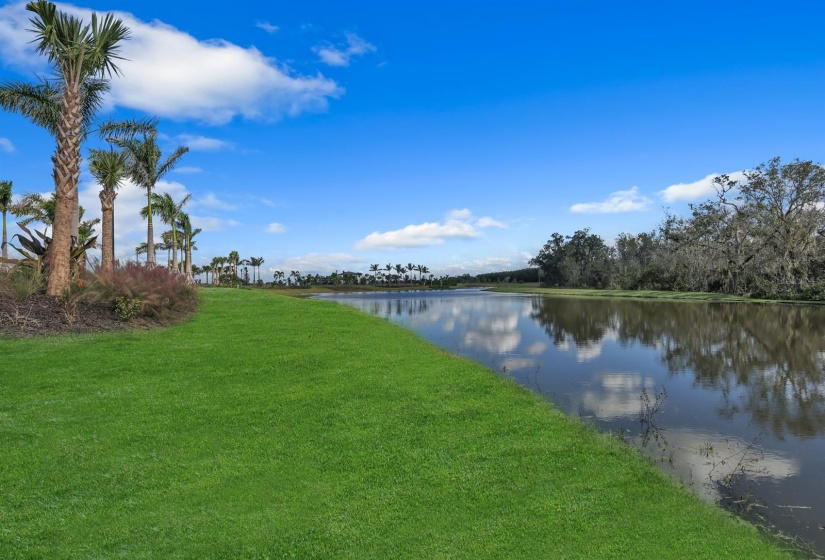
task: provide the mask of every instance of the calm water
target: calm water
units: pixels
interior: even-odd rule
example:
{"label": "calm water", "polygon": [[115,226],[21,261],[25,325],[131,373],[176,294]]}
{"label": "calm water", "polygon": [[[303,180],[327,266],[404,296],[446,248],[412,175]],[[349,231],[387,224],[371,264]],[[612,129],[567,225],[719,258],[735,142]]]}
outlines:
{"label": "calm water", "polygon": [[658,463],[703,496],[807,541],[819,554],[825,554],[825,453],[825,308],[779,305],[647,302],[594,299],[567,299],[463,290],[439,292],[378,293],[337,295],[329,298],[402,324],[446,350],[480,362],[545,396],[571,415],[579,416],[640,446]]}

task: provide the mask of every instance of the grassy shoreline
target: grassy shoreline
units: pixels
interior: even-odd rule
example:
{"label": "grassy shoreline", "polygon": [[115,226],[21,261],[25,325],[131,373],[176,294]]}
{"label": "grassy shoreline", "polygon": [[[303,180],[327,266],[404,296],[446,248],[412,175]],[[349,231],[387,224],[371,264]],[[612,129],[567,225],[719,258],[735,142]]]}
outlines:
{"label": "grassy shoreline", "polygon": [[699,292],[686,292],[643,290],[627,290],[559,288],[547,288],[536,285],[518,285],[496,286],[489,289],[495,292],[532,293],[552,297],[609,298],[672,301],[706,302],[741,303],[814,305],[822,305],[823,302],[803,300],[771,299],[762,299],[717,293]]}
{"label": "grassy shoreline", "polygon": [[335,303],[283,297],[263,290],[203,289],[201,309],[190,321],[162,331],[0,340],[3,369],[0,373],[0,488],[0,557],[280,558],[638,558],[781,558],[790,556],[752,527],[706,504],[640,458],[634,450],[559,412],[546,401],[475,363],[445,353],[399,327]]}

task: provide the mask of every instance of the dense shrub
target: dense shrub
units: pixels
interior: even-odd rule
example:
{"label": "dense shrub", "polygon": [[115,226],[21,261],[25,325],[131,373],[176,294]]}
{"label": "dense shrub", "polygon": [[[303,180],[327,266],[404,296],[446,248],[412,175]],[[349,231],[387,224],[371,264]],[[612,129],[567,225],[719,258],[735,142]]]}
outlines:
{"label": "dense shrub", "polygon": [[135,314],[139,302],[141,315],[160,317],[176,308],[193,304],[195,299],[194,289],[187,284],[185,276],[162,267],[147,267],[140,263],[128,262],[117,267],[108,274],[96,269],[93,274],[95,281],[95,289],[102,297],[111,302],[120,317],[126,319]]}

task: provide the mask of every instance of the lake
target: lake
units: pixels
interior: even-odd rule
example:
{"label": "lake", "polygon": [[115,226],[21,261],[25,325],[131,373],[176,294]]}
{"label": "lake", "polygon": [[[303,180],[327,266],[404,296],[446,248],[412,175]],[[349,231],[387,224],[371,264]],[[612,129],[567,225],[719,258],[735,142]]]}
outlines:
{"label": "lake", "polygon": [[483,364],[546,397],[563,410],[640,447],[659,466],[671,473],[703,497],[806,542],[820,554],[825,554],[825,338],[825,308],[810,306],[674,302],[544,297],[536,295],[491,293],[475,289],[425,292],[338,294],[324,297],[404,325],[435,345]]}

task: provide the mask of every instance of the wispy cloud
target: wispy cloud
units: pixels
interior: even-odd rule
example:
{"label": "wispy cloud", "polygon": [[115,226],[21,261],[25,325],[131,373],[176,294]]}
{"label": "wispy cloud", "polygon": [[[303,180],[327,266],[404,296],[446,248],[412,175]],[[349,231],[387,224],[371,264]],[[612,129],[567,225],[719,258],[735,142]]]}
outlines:
{"label": "wispy cloud", "polygon": [[197,174],[202,173],[203,170],[201,168],[193,166],[182,166],[184,167],[175,168],[172,172],[183,174]]}
{"label": "wispy cloud", "polygon": [[193,214],[190,216],[193,227],[200,228],[206,232],[217,232],[236,227],[241,225],[241,223],[232,219],[227,219],[210,216],[197,216]]}
{"label": "wispy cloud", "polygon": [[[112,79],[107,103],[177,120],[192,119],[213,124],[221,124],[239,116],[251,119],[276,120],[286,115],[294,116],[303,112],[326,110],[329,99],[340,96],[344,91],[337,83],[320,75],[301,75],[253,47],[244,48],[223,39],[201,40],[159,20],[145,22],[128,13],[114,12],[132,31],[131,39],[123,43],[122,53],[124,60],[118,62],[123,74]],[[0,7],[0,55],[4,62],[30,72],[45,73],[47,69],[45,58],[37,55],[32,44],[25,2],[17,2]],[[62,3],[61,9],[86,21],[90,19],[91,10]]]}
{"label": "wispy cloud", "polygon": [[[702,179],[689,183],[680,183],[672,185],[657,193],[665,202],[688,201],[692,201],[704,198],[714,194],[713,179],[721,174],[710,174]],[[727,174],[733,180],[743,180],[745,177],[744,173],[740,171]]]}
{"label": "wispy cloud", "polygon": [[604,201],[600,202],[578,203],[571,206],[570,211],[574,213],[619,213],[643,211],[648,210],[652,202],[650,199],[640,194],[638,187],[635,186],[628,190],[618,191],[613,193]]}
{"label": "wispy cloud", "polygon": [[271,24],[270,22],[263,21],[259,21],[254,25],[270,34],[273,34],[280,30],[279,26]]}
{"label": "wispy cloud", "polygon": [[358,56],[362,56],[368,53],[377,51],[376,47],[353,33],[346,33],[346,45],[340,46],[335,46],[330,44],[321,46],[321,45],[314,47],[313,51],[318,54],[322,62],[331,66],[344,67],[349,66],[353,57]]}
{"label": "wispy cloud", "polygon": [[17,150],[14,145],[10,140],[6,138],[0,137],[0,151],[8,153],[13,153]]}
{"label": "wispy cloud", "polygon": [[426,222],[422,224],[409,225],[397,230],[385,232],[374,232],[357,242],[356,249],[375,249],[390,250],[440,245],[451,239],[472,239],[481,236],[479,228],[498,227],[505,227],[502,223],[488,217],[474,219],[469,208],[450,211],[443,222]]}
{"label": "wispy cloud", "polygon": [[287,229],[283,224],[275,222],[268,224],[265,232],[272,234],[281,234],[286,233]]}
{"label": "wispy cloud", "polygon": [[180,134],[176,138],[179,142],[186,146],[193,151],[216,151],[233,148],[234,144],[230,142],[214,138],[207,137],[202,135]]}
{"label": "wispy cloud", "polygon": [[208,194],[195,198],[192,202],[192,207],[203,207],[212,208],[229,211],[237,210],[238,206],[227,203],[221,200],[215,195],[212,193],[206,193]]}

